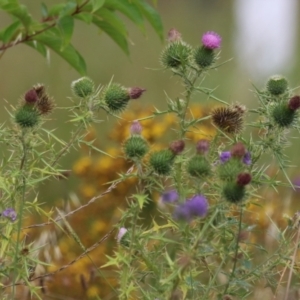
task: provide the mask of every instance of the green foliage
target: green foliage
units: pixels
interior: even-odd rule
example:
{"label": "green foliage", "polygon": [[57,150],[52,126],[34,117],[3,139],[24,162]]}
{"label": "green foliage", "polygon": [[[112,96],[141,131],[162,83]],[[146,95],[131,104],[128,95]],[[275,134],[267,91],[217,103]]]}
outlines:
{"label": "green foliage", "polygon": [[132,1],[128,0],[97,0],[77,1],[71,0],[48,7],[43,3],[41,6],[41,14],[42,18],[40,22],[33,18],[25,5],[20,4],[17,0],[12,1],[2,0],[0,3],[0,9],[12,17],[11,24],[0,30],[0,39],[3,43],[0,50],[5,50],[21,43],[23,43],[31,47],[41,54],[46,57],[49,48],[60,56],[82,75],[86,73],[86,65],[84,59],[74,47],[71,42],[74,32],[75,21],[78,20],[89,25],[94,25],[111,37],[127,55],[129,54],[127,29],[123,21],[119,16],[120,13],[130,19],[145,34],[145,18],[149,22],[161,40],[163,35],[163,29],[161,19],[155,9],[144,0],[136,0]]}

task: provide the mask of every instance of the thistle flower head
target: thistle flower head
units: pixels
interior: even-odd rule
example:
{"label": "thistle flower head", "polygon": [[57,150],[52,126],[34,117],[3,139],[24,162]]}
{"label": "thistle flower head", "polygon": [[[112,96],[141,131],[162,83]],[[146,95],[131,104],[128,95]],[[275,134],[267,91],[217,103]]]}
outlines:
{"label": "thistle flower head", "polygon": [[128,91],[130,99],[137,99],[141,97],[142,95],[142,94],[147,90],[142,88],[136,87],[132,87],[128,89]]}
{"label": "thistle flower head", "polygon": [[164,192],[161,196],[161,201],[165,203],[172,203],[176,202],[179,198],[179,196],[176,190],[172,190]]}
{"label": "thistle flower head", "polygon": [[149,161],[150,165],[155,172],[160,175],[168,175],[171,171],[174,159],[174,155],[169,149],[165,149],[152,153]]}
{"label": "thistle flower head", "polygon": [[219,158],[221,163],[224,163],[228,161],[231,157],[231,152],[229,151],[224,151],[220,153]]}
{"label": "thistle flower head", "polygon": [[299,109],[300,105],[300,96],[296,95],[297,96],[293,96],[289,101],[288,104],[288,108],[293,111],[297,111],[295,110]]}
{"label": "thistle flower head", "polygon": [[248,151],[247,150],[243,158],[243,163],[247,165],[251,165],[252,161],[251,157],[251,153]]}
{"label": "thistle flower head", "polygon": [[190,175],[195,177],[202,178],[211,174],[211,168],[210,164],[206,158],[205,156],[200,155],[196,155],[190,159],[187,164],[187,171]]}
{"label": "thistle flower head", "polygon": [[37,84],[39,85],[34,86],[34,90],[35,90],[38,96],[38,102],[36,103],[36,107],[39,112],[41,115],[45,115],[50,114],[53,110],[55,106],[54,101],[51,97],[47,94],[45,86],[41,84]]}
{"label": "thistle flower head", "polygon": [[123,148],[125,155],[128,159],[132,160],[136,159],[140,159],[148,152],[149,148],[148,143],[139,135],[133,135],[125,141]]}
{"label": "thistle flower head", "polygon": [[33,104],[37,102],[38,101],[38,97],[37,93],[35,89],[30,89],[30,90],[26,92],[24,98],[26,102],[26,103],[31,104]]}
{"label": "thistle flower head", "polygon": [[212,31],[210,31],[203,34],[202,39],[203,46],[208,49],[212,49],[211,50],[215,49],[220,48],[222,39],[221,38],[218,34]]}
{"label": "thistle flower head", "polygon": [[134,120],[131,125],[130,128],[130,134],[133,135],[140,135],[142,131],[142,126],[138,120]]}
{"label": "thistle flower head", "polygon": [[252,178],[251,174],[250,173],[246,173],[244,172],[239,174],[238,174],[236,182],[239,186],[243,186],[247,185],[251,182]]}
{"label": "thistle flower head", "polygon": [[34,106],[26,104],[18,109],[15,114],[15,122],[22,128],[31,128],[38,124],[38,123],[40,119],[40,115],[36,108]]}
{"label": "thistle flower head", "polygon": [[4,217],[9,218],[7,219],[11,219],[9,220],[13,222],[16,220],[17,216],[17,215],[14,209],[12,208],[8,208],[4,210],[1,215]]}
{"label": "thistle flower head", "polygon": [[173,28],[169,30],[168,35],[168,42],[176,42],[181,40],[181,33],[179,32],[174,28]]}
{"label": "thistle flower head", "polygon": [[232,147],[231,152],[231,156],[237,158],[242,158],[244,157],[246,153],[246,149],[243,143],[239,142],[237,143]]}
{"label": "thistle flower head", "polygon": [[172,152],[174,155],[178,155],[178,154],[182,153],[185,147],[185,143],[184,140],[177,140],[172,142],[171,141],[169,148]]}
{"label": "thistle flower head", "polygon": [[232,134],[236,134],[242,131],[243,123],[244,110],[240,109],[240,105],[236,105],[233,107],[221,107],[217,108],[212,111],[212,121],[218,128],[226,133]]}
{"label": "thistle flower head", "polygon": [[286,91],[288,87],[288,84],[287,79],[280,75],[274,75],[268,80],[267,85],[267,89],[270,93],[271,94],[276,96],[282,94]]}
{"label": "thistle flower head", "polygon": [[202,154],[206,154],[208,152],[209,148],[209,141],[205,139],[202,139],[198,141],[196,145],[196,149],[197,153]]}

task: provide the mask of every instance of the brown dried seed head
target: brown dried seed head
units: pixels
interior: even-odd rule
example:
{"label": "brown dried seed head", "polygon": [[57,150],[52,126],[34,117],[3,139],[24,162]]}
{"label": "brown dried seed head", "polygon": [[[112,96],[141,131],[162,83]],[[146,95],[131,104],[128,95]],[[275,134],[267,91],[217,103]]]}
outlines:
{"label": "brown dried seed head", "polygon": [[244,111],[241,109],[237,109],[237,107],[221,107],[214,109],[212,112],[212,120],[215,126],[216,126],[220,129],[226,133],[233,134],[235,134],[240,133],[243,127],[243,119]]}

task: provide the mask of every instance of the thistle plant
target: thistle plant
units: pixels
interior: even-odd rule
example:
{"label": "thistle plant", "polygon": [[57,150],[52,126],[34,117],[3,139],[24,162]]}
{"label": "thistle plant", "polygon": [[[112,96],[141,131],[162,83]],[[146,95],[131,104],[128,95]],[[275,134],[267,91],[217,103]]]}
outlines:
{"label": "thistle plant", "polygon": [[[173,28],[168,35],[168,44],[161,54],[161,61],[163,68],[168,70],[182,82],[183,95],[175,99],[167,99],[168,107],[166,111],[155,110],[149,118],[154,118],[164,114],[173,114],[177,119],[177,126],[169,129],[176,132],[177,138],[166,148],[151,150],[151,145],[148,155],[141,145],[147,143],[139,136],[143,122],[147,117],[139,120],[138,135],[133,135],[125,142],[124,153],[126,158],[132,160],[135,166],[133,176],[137,178],[136,194],[128,198],[128,206],[120,220],[119,243],[115,256],[108,256],[108,263],[101,268],[114,265],[118,270],[119,278],[118,299],[253,299],[256,288],[262,281],[269,285],[275,298],[279,289],[287,287],[284,293],[284,299],[288,299],[293,272],[292,266],[288,277],[285,266],[290,265],[290,256],[295,258],[298,241],[293,242],[298,227],[290,217],[287,227],[276,227],[275,248],[268,252],[263,245],[255,245],[246,237],[250,234],[255,235],[255,225],[245,217],[251,205],[260,205],[261,199],[259,193],[262,187],[275,188],[282,186],[293,186],[287,174],[289,165],[284,151],[290,136],[289,131],[293,128],[299,130],[299,121],[298,110],[300,106],[299,95],[294,95],[285,78],[279,75],[270,77],[265,87],[261,89],[254,87],[254,94],[258,100],[256,109],[248,110],[244,103],[227,103],[213,95],[213,90],[203,86],[205,76],[213,69],[220,67],[218,50],[221,46],[221,38],[217,33],[207,32],[202,36],[201,45],[194,48],[183,40],[181,34]],[[189,112],[192,101],[204,97],[210,99],[216,108],[212,109],[210,114],[201,118],[194,118]],[[216,134],[200,140],[193,146],[187,137],[188,132],[201,127],[208,119],[215,128]],[[261,159],[263,154],[270,155],[286,180],[280,181],[267,176],[268,168]],[[154,199],[155,192],[161,194],[156,215],[147,214],[147,208]],[[247,114],[254,114],[259,117],[254,122],[246,124]],[[248,135],[244,133],[247,127],[258,129],[258,134]],[[127,146],[134,137],[144,142],[131,142],[130,152]],[[142,153],[133,159],[131,153]],[[126,237],[126,242],[122,243],[120,236]]]}
{"label": "thistle plant", "polygon": [[[38,186],[45,181],[67,175],[69,170],[60,169],[59,160],[72,149],[84,145],[103,155],[111,155],[95,146],[94,142],[85,139],[87,129],[92,123],[100,121],[98,111],[103,110],[109,115],[117,117],[130,105],[130,101],[139,99],[146,90],[140,87],[126,87],[114,82],[98,86],[86,76],[72,82],[71,87],[74,97],[72,105],[67,108],[74,129],[68,141],[63,141],[44,125],[57,108],[46,87],[40,84],[30,88],[11,112],[12,125],[8,128],[1,127],[2,143],[7,147],[1,168],[1,233],[3,240],[1,248],[2,299],[17,299],[17,287],[28,288],[31,294],[40,299],[46,294],[44,279],[65,270],[86,256],[95,267],[97,274],[112,288],[104,299],[219,299],[254,299],[257,286],[262,284],[269,287],[274,298],[279,297],[279,289],[284,289],[283,299],[288,299],[297,274],[297,250],[300,237],[299,213],[287,218],[287,226],[275,226],[274,247],[270,249],[253,241],[248,237],[257,235],[255,222],[248,217],[251,205],[259,206],[262,200],[260,194],[262,188],[276,189],[292,185],[287,172],[289,165],[285,152],[290,136],[290,129],[299,129],[299,117],[300,97],[294,94],[284,76],[272,76],[263,88],[252,87],[257,101],[257,108],[249,110],[243,103],[229,103],[216,97],[213,90],[204,86],[205,78],[210,71],[222,66],[219,50],[222,40],[218,34],[212,31],[203,34],[200,45],[193,47],[183,40],[181,35],[175,28],[168,33],[168,43],[161,55],[161,66],[182,83],[183,93],[175,99],[167,98],[167,110],[163,111],[156,108],[152,115],[132,121],[129,134],[122,144],[123,158],[131,167],[116,180],[110,181],[105,191],[93,197],[86,203],[68,212],[57,206],[55,214],[44,209],[37,192]],[[134,182],[135,191],[126,197],[127,205],[115,220],[114,228],[99,238],[98,242],[86,247],[67,219],[114,190],[120,184],[128,184]],[[50,271],[51,261],[41,254],[46,243],[27,243],[25,230],[53,224],[80,246],[82,253],[67,264]],[[177,119],[170,131],[175,132],[175,138],[168,144],[159,149],[143,136],[143,121],[170,114]],[[117,242],[114,255],[107,255],[107,263],[97,266],[89,254],[114,233]],[[193,100],[207,97],[215,106],[206,116],[198,118],[190,113]],[[215,134],[199,138],[195,144],[188,139],[189,133],[201,128],[208,120],[215,129]],[[266,154],[272,158],[283,176],[282,182],[268,175],[268,167],[261,158]],[[38,224],[23,225],[27,216],[34,211],[45,217],[48,221]],[[105,275],[106,268],[113,268],[117,283],[113,286]],[[85,292],[89,283],[84,274],[80,274],[80,285]],[[255,114],[257,120],[247,124],[247,114]],[[245,133],[246,127],[255,128],[251,135]],[[37,268],[43,268],[39,274]]]}

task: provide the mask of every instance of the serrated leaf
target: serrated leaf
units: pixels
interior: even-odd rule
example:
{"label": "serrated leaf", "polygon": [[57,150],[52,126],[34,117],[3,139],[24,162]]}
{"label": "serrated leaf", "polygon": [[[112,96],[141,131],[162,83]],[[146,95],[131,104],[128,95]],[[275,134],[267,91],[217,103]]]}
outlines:
{"label": "serrated leaf", "polygon": [[16,21],[4,29],[3,34],[1,39],[2,39],[4,43],[6,43],[12,40],[12,39],[16,34],[18,30],[18,29],[21,25],[21,23],[20,21]]}
{"label": "serrated leaf", "polygon": [[72,37],[74,26],[74,21],[73,17],[69,16],[64,16],[58,20],[57,25],[60,31],[62,39],[62,43],[61,50],[62,50],[69,44]]}
{"label": "serrated leaf", "polygon": [[59,38],[59,33],[57,29],[53,28],[45,32],[40,34],[36,36],[35,35],[35,40],[43,44],[54,51],[55,52],[65,60],[75,69],[82,75],[86,75],[86,65],[84,60],[77,50],[70,44],[68,44],[62,51],[62,41],[60,37]]}
{"label": "serrated leaf", "polygon": [[113,10],[117,10],[121,12],[140,28],[143,33],[145,32],[144,24],[144,20],[143,16],[137,6],[127,0],[121,0],[123,1],[115,0],[106,0],[105,5],[105,7],[110,9]]}
{"label": "serrated leaf", "polygon": [[135,194],[133,196],[138,202],[140,209],[142,209],[145,203],[146,203],[148,198],[147,195]]}
{"label": "serrated leaf", "polygon": [[146,2],[143,0],[134,0],[134,4],[135,2],[136,4],[145,16],[156,32],[159,36],[162,41],[164,37],[163,26],[160,16],[156,10]]}
{"label": "serrated leaf", "polygon": [[93,0],[91,1],[92,3],[92,13],[98,10],[104,5],[105,1],[106,0]]}
{"label": "serrated leaf", "polygon": [[119,46],[128,56],[129,52],[127,39],[124,37],[125,36],[118,31],[118,30],[108,23],[104,21],[102,21],[95,17],[93,17],[93,23],[111,37]]}
{"label": "serrated leaf", "polygon": [[82,12],[79,14],[77,14],[73,17],[84,22],[88,24],[90,24],[91,23],[93,19],[93,15],[88,12]]}
{"label": "serrated leaf", "polygon": [[37,51],[44,57],[46,58],[47,56],[47,49],[43,44],[36,41],[31,41],[29,42],[25,42],[25,44],[31,47]]}
{"label": "serrated leaf", "polygon": [[27,7],[24,5],[19,4],[18,2],[10,1],[9,3],[3,4],[0,6],[3,10],[19,19],[26,29],[27,28],[28,28],[32,21],[32,18],[28,11]]}

